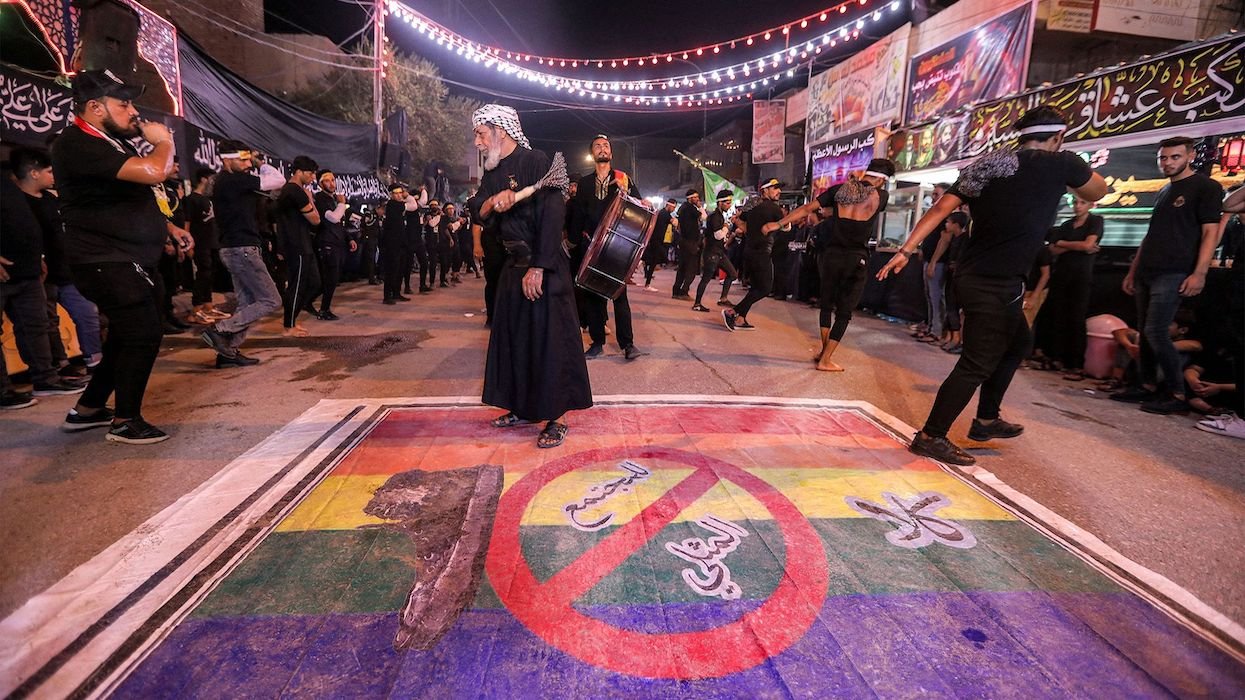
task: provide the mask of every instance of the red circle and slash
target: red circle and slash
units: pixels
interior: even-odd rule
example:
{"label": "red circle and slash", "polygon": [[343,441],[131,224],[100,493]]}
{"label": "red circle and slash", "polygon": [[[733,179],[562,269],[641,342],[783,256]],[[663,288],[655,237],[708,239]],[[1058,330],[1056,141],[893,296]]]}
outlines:
{"label": "red circle and slash", "polygon": [[[732,464],[704,455],[666,448],[604,448],[582,452],[548,463],[517,482],[500,498],[486,565],[488,577],[501,602],[522,623],[549,644],[588,663],[627,675],[680,680],[719,677],[749,669],[780,653],[802,638],[816,619],[827,594],[829,575],[824,548],[819,536],[795,505],[770,484]],[[723,478],[735,483],[763,504],[779,526],[785,544],[786,560],[783,575],[770,597],[760,606],[728,624],[701,631],[653,634],[620,628],[576,611],[572,604],[624,562]],[[579,467],[613,459],[655,460],[692,466],[695,471],[544,583],[537,581],[521,551],[520,521],[536,495],[551,481]]]}

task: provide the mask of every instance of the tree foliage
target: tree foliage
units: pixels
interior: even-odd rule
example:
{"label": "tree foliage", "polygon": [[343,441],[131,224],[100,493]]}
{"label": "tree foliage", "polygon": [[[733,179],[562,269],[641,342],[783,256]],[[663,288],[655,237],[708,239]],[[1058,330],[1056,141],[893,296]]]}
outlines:
{"label": "tree foliage", "polygon": [[[427,163],[436,160],[452,165],[458,164],[471,146],[470,115],[480,105],[476,101],[449,94],[436,65],[423,58],[386,51],[387,64],[383,87],[384,115],[388,116],[399,109],[405,109],[407,117],[407,139],[405,147],[410,154],[415,172],[420,172]],[[329,118],[355,123],[373,123],[373,72],[334,67],[320,80],[303,86],[288,98],[306,109]],[[364,41],[357,50],[360,65],[371,65],[372,44]]]}

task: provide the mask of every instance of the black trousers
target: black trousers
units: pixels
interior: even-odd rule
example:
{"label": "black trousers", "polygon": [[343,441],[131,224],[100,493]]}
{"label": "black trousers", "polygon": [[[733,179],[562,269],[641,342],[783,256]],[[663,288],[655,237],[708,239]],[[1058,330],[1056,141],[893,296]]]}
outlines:
{"label": "black trousers", "polygon": [[175,255],[162,254],[158,266],[158,272],[161,278],[162,302],[162,310],[165,318],[174,320],[174,308],[173,299],[178,288],[180,275],[180,263]]}
{"label": "black trousers", "polygon": [[336,288],[340,283],[345,251],[332,246],[323,246],[317,250],[321,283],[321,303],[320,308],[322,314],[330,311]]}
{"label": "black trousers", "polygon": [[946,267],[944,286],[944,303],[945,327],[947,331],[961,331],[961,315],[962,307],[957,287],[953,282],[955,275],[955,267],[954,263]]}
{"label": "black trousers", "polygon": [[402,291],[402,283],[404,275],[408,273],[410,254],[406,251],[406,247],[401,240],[386,241],[380,242],[380,254],[381,270],[384,280],[383,294],[385,299],[396,298]]}
{"label": "black trousers", "polygon": [[1055,356],[1067,369],[1074,370],[1083,368],[1087,344],[1086,321],[1092,286],[1092,269],[1067,271],[1063,274],[1056,273],[1052,275],[1050,293],[1043,307],[1051,312],[1056,351]]}
{"label": "black trousers", "polygon": [[194,282],[192,296],[192,304],[196,306],[211,303],[214,274],[214,259],[216,251],[210,248],[201,249],[196,245],[193,256],[194,266]]}
{"label": "black trousers", "polygon": [[672,295],[677,296],[688,295],[692,282],[701,266],[701,257],[698,243],[680,242],[678,250],[678,269]]}
{"label": "black trousers", "polygon": [[716,276],[719,269],[724,270],[727,276],[723,284],[720,299],[726,299],[732,284],[738,276],[737,271],[724,251],[713,251],[704,255],[704,267],[701,272],[701,280],[697,288],[695,303],[700,305],[709,282]]}
{"label": "black trousers", "polygon": [[102,358],[78,403],[92,409],[104,407],[110,395],[115,394],[115,415],[123,420],[140,417],[144,394],[162,341],[162,285],[155,269],[141,267],[136,263],[99,263],[92,265],[75,265],[71,267],[74,283],[85,298],[96,304],[100,313],[109,319],[109,331],[103,345]]}
{"label": "black trousers", "polygon": [[443,284],[448,284],[448,278],[451,271],[458,272],[454,264],[455,250],[447,246],[442,246],[438,252],[439,256],[439,262],[440,282]]}
{"label": "black trousers", "polygon": [[320,279],[318,263],[313,253],[302,253],[285,257],[287,282],[284,304],[283,324],[285,328],[293,328],[301,311],[317,296],[320,289]]}
{"label": "black trousers", "polygon": [[431,244],[425,238],[416,252],[420,269],[420,288],[430,288],[435,286],[437,269],[439,258],[437,245],[434,238]]}
{"label": "black trousers", "polygon": [[[791,256],[789,250],[778,251],[776,242],[776,248],[771,257],[774,272],[771,293],[776,297],[784,298],[791,294]],[[785,246],[786,242],[780,244]]]}
{"label": "black trousers", "polygon": [[360,274],[369,281],[377,279],[377,259],[378,247],[376,239],[371,236],[360,241],[361,256],[360,261]]}
{"label": "black trousers", "polygon": [[765,250],[744,251],[744,267],[750,279],[751,285],[747,294],[741,302],[734,307],[738,316],[745,317],[756,302],[767,297],[772,289],[773,279],[773,266],[770,252]]}
{"label": "black trousers", "polygon": [[941,386],[923,430],[928,436],[945,437],[955,419],[962,413],[980,386],[977,417],[985,420],[998,419],[1001,402],[1020,363],[1028,353],[1031,343],[1031,333],[1023,312],[1024,280],[1009,278],[994,278],[963,275],[957,277],[947,286],[956,285],[956,295],[964,311],[963,350],[956,365]]}
{"label": "black trousers", "polygon": [[[604,345],[606,341],[605,329],[608,318],[608,300],[592,292],[585,292],[583,296],[590,338],[594,345]],[[634,336],[631,309],[625,286],[619,297],[613,301],[615,322],[616,338],[620,348],[624,350],[634,344]]]}
{"label": "black trousers", "polygon": [[819,321],[820,328],[830,328],[829,338],[839,342],[843,337],[864,290],[867,274],[867,260],[865,255],[845,250],[828,249],[820,253],[818,260],[821,286],[819,297],[820,314]]}

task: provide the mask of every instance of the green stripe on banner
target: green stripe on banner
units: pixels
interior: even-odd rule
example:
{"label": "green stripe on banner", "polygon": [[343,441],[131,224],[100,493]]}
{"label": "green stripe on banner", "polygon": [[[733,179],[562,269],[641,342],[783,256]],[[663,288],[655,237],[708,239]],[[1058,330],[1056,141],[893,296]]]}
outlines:
{"label": "green stripe on banner", "polygon": [[728,187],[733,191],[735,200],[735,205],[740,206],[745,202],[747,195],[745,191],[738,187],[728,180],[714,172],[706,168],[701,168],[705,185],[704,201],[711,203],[715,201],[718,190],[724,187]]}
{"label": "green stripe on banner", "polygon": [[[830,595],[973,591],[1117,592],[1119,587],[1074,556],[1019,521],[971,521],[971,529],[979,544],[969,550],[953,549],[936,543],[917,550],[892,545],[884,538],[890,527],[878,521],[857,519],[823,519],[810,521],[823,540],[830,569]],[[194,612],[197,617],[380,612],[401,610],[414,580],[417,552],[407,535],[385,528],[344,531],[273,532]],[[673,523],[577,601],[577,605],[678,603],[705,600],[683,581],[680,571],[690,566],[667,551],[664,544],[707,534],[689,523]],[[724,560],[745,599],[765,599],[777,584],[786,557],[780,532],[772,521],[744,521],[748,534]],[[523,554],[538,580],[546,580],[610,533],[612,528],[590,533],[549,526],[523,527]],[[474,603],[475,608],[501,607],[486,578]]]}

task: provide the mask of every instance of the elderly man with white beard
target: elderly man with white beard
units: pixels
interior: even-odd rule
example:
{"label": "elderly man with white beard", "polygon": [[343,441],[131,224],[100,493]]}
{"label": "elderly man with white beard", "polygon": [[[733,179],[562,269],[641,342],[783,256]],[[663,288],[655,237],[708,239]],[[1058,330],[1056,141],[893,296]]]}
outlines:
{"label": "elderly man with white beard", "polygon": [[541,180],[550,168],[550,158],[542,152],[532,150],[514,109],[492,103],[477,110],[472,118],[476,148],[486,155],[485,170],[477,196],[483,204],[481,210],[489,212],[480,223],[495,229],[506,251],[506,260],[498,282],[486,363],[483,403],[506,409],[507,413],[491,422],[495,428],[508,428],[523,424],[546,421],[536,444],[542,448],[557,447],[567,434],[566,412],[591,407],[592,397],[574,301],[574,288],[567,257],[561,244],[566,205],[560,190],[549,188],[537,190],[530,198],[517,199],[514,193]]}

